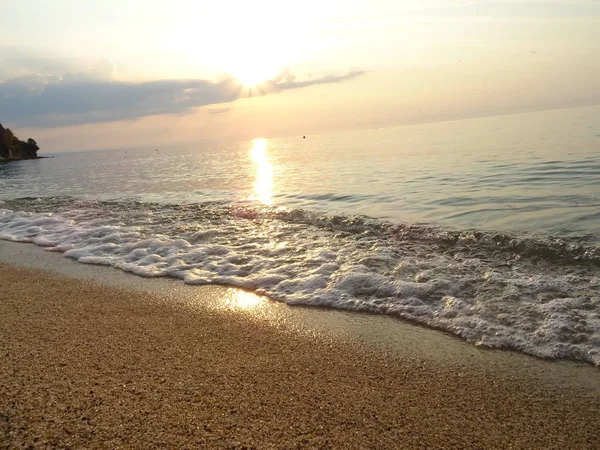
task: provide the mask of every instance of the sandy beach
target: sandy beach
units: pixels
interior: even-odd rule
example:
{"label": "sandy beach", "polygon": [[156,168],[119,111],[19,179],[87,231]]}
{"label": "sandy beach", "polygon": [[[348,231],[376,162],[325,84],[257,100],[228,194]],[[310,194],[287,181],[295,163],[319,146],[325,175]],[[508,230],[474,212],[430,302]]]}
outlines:
{"label": "sandy beach", "polygon": [[[389,351],[317,334],[306,333],[227,308],[210,309],[137,290],[69,278],[52,273],[1,264],[0,275],[0,448],[503,448],[599,448],[600,388],[593,381],[574,385],[539,373],[560,363],[538,361],[514,365],[508,370],[494,370],[495,350],[473,359],[474,364],[438,364],[430,357],[416,358],[413,354]],[[592,377],[596,368],[575,366],[563,369]]]}

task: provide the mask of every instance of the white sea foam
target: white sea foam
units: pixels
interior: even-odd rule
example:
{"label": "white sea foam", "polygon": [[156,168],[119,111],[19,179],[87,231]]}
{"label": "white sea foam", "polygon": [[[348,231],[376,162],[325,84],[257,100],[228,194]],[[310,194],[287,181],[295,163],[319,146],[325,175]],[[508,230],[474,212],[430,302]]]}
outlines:
{"label": "white sea foam", "polygon": [[[251,289],[290,304],[320,306],[393,315],[452,333],[475,344],[517,350],[540,357],[578,359],[600,366],[600,282],[594,271],[584,265],[564,264],[543,260],[540,266],[519,254],[502,258],[491,251],[474,247],[482,238],[466,235],[455,239],[466,251],[445,251],[426,229],[406,228],[380,233],[381,225],[365,225],[359,219],[316,217],[298,211],[273,214],[216,205],[198,209],[179,207],[172,210],[90,203],[51,212],[26,212],[0,209],[0,239],[33,243],[61,253],[82,263],[107,265],[147,277],[166,276],[177,277],[190,284],[220,283]],[[531,245],[513,241],[513,247],[529,253]]]}

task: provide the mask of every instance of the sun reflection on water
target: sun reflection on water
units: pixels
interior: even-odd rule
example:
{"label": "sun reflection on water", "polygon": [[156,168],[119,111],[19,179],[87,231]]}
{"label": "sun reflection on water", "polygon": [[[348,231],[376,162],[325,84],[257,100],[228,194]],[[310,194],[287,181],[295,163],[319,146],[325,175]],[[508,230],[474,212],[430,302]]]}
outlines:
{"label": "sun reflection on water", "polygon": [[228,293],[229,295],[226,302],[227,307],[231,309],[238,310],[255,310],[265,306],[265,299],[252,293],[243,291],[238,289],[231,289]]}
{"label": "sun reflection on water", "polygon": [[267,141],[264,139],[257,139],[253,141],[251,152],[252,159],[256,166],[256,180],[254,184],[254,193],[250,196],[250,200],[257,200],[264,204],[269,205],[273,203],[272,197],[273,193],[273,169],[268,157],[267,148]]}

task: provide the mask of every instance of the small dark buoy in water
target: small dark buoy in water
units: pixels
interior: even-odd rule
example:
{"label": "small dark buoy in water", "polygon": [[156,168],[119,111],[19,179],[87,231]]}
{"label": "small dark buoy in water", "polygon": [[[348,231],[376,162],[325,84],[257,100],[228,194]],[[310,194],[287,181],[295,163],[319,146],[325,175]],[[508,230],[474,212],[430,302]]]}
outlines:
{"label": "small dark buoy in water", "polygon": [[154,151],[158,152],[158,149],[157,149]]}
{"label": "small dark buoy in water", "polygon": [[303,139],[307,138],[305,137],[307,136],[303,136]]}

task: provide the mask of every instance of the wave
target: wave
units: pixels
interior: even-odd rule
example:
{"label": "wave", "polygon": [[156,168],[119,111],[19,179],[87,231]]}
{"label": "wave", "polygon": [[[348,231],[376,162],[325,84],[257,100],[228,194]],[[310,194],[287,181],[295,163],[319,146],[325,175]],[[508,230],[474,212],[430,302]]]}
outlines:
{"label": "wave", "polygon": [[0,207],[0,239],[34,243],[83,263],[107,265],[142,276],[172,276],[191,284],[224,284],[252,290],[288,304],[316,306],[391,315],[451,333],[477,345],[519,351],[539,357],[577,360],[600,366],[600,252],[592,237],[568,238],[517,235],[471,230],[456,231],[423,225],[391,223],[363,216],[326,215],[306,210],[263,207],[248,203],[157,204],[134,201],[85,201],[68,197],[7,199]]}

